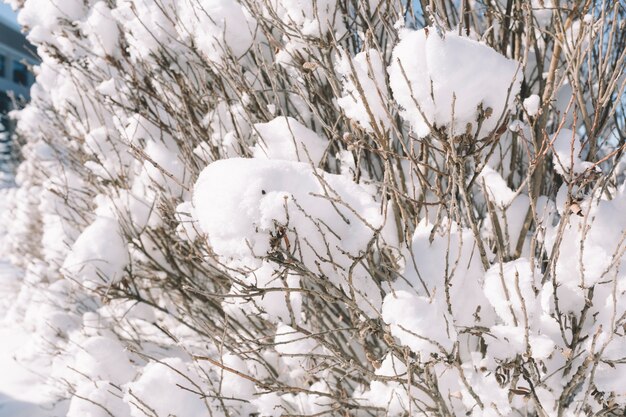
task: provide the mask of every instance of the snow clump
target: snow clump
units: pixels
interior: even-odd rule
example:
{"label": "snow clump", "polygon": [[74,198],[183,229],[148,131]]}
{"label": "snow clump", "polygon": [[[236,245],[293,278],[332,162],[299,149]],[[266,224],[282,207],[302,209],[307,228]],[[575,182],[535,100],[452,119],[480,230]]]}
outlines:
{"label": "snow clump", "polygon": [[425,28],[417,31],[403,30],[400,34],[401,40],[394,48],[389,73],[389,80],[394,98],[402,108],[400,113],[410,124],[418,136],[424,137],[436,129],[445,128],[449,137],[468,133],[475,136],[480,126],[480,136],[486,136],[499,127],[513,105],[515,98],[519,91],[522,75],[519,64],[507,58],[481,42],[450,32],[440,34],[433,28]]}
{"label": "snow clump", "polygon": [[523,106],[529,116],[533,117],[533,116],[537,115],[538,112],[541,104],[539,95],[534,94],[523,100]]}

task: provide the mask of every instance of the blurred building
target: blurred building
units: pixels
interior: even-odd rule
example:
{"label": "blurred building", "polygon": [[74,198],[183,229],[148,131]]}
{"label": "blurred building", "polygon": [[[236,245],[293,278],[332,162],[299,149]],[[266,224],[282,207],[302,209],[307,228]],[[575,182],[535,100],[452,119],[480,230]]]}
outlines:
{"label": "blurred building", "polygon": [[28,101],[30,88],[34,81],[30,68],[38,63],[35,49],[20,31],[0,20],[0,143],[0,178],[6,170],[11,170],[15,157],[15,151],[12,146],[12,132],[14,127],[7,116],[8,112],[23,105]]}
{"label": "blurred building", "polygon": [[35,48],[26,40],[25,36],[16,29],[0,21],[0,112],[4,113],[12,109],[12,103],[11,96],[18,100],[21,98],[28,100],[30,87],[34,81],[33,75],[28,68],[38,63]]}

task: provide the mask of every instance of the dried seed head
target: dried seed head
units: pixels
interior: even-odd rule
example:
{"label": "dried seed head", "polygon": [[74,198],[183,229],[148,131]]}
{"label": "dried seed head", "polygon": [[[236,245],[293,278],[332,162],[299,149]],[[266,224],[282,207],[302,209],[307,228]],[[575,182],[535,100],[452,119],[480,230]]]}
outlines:
{"label": "dried seed head", "polygon": [[395,342],[393,338],[389,333],[385,333],[383,337],[383,338],[388,345],[395,345]]}
{"label": "dried seed head", "polygon": [[576,202],[571,203],[571,204],[569,208],[572,213],[577,215],[581,217],[583,217],[583,213],[581,208],[579,204]]}
{"label": "dried seed head", "polygon": [[317,63],[313,62],[305,62],[302,66],[303,70],[306,72],[312,72],[318,68],[319,66]]}
{"label": "dried seed head", "polygon": [[572,350],[568,348],[565,348],[562,352],[563,356],[568,360],[572,357]]}
{"label": "dried seed head", "polygon": [[366,352],[366,358],[375,369],[379,369],[381,365],[381,364],[377,359],[371,352],[367,351]]}

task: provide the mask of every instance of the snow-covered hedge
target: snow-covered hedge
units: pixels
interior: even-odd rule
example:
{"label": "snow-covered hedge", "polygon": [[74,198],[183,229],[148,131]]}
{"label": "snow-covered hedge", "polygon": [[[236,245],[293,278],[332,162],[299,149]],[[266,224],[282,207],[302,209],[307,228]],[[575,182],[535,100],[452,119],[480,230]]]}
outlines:
{"label": "snow-covered hedge", "polygon": [[624,38],[621,33],[626,13],[621,2],[548,1],[420,2],[386,0],[13,0],[21,22],[41,57],[30,104],[16,115],[25,158],[17,173],[17,189],[3,190],[2,253],[24,276],[4,319],[21,323],[37,336],[19,355],[24,363],[35,363],[72,417],[162,417],[320,415],[357,416],[532,416],[621,415],[626,405],[626,186],[624,182]]}

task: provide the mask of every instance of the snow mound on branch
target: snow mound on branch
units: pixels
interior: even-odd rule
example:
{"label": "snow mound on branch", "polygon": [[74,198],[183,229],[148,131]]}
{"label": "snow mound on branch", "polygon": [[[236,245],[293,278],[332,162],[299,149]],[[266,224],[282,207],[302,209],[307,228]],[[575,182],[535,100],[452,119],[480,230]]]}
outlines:
{"label": "snow mound on branch", "polygon": [[104,1],[99,1],[93,6],[86,22],[80,26],[88,37],[90,43],[93,47],[93,52],[101,57],[108,56],[120,56],[119,39],[119,29],[110,9]]}
{"label": "snow mound on branch", "polygon": [[[433,234],[433,225],[423,221],[417,226],[413,236],[410,249],[405,255],[406,268],[404,274],[407,284],[411,287],[410,291],[422,295],[442,298],[448,285],[452,312],[456,325],[473,326],[476,311],[481,312],[480,317],[483,325],[493,322],[493,314],[482,290],[482,279],[484,272],[472,232],[454,222],[449,222],[448,226],[443,228],[444,232],[439,231]],[[397,289],[402,289],[403,281],[399,281],[395,284]]]}
{"label": "snow mound on branch", "polygon": [[[131,405],[131,417],[145,416],[145,410],[153,410],[156,415],[163,416],[173,415],[183,417],[205,415],[207,411],[205,404],[199,393],[202,383],[194,372],[190,372],[189,364],[178,358],[166,358],[158,362],[151,362],[144,368],[141,376],[135,381],[127,384],[127,393],[124,400]],[[185,389],[172,389],[177,386]]]}
{"label": "snow mound on branch", "polygon": [[80,19],[84,16],[86,9],[84,2],[80,0],[66,0],[60,1],[38,0],[24,2],[24,4],[18,15],[18,23],[24,27],[32,28],[27,36],[32,43],[53,42],[57,40],[51,35],[58,27],[59,20],[64,19],[71,21],[75,21]]}
{"label": "snow mound on branch", "polygon": [[426,361],[431,354],[445,354],[442,349],[448,351],[452,349],[456,334],[451,321],[438,301],[415,295],[405,291],[397,291],[386,296],[382,308],[382,317],[385,322],[390,325],[392,335],[399,338],[402,344],[408,346],[411,350],[424,356]]}
{"label": "snow mound on branch", "polygon": [[135,373],[124,347],[118,340],[112,338],[100,336],[93,336],[82,343],[82,348],[75,357],[74,367],[81,370],[82,375],[93,380],[105,380],[110,381],[115,384],[122,384],[131,380]]}
{"label": "snow mound on branch", "polygon": [[485,281],[484,288],[485,294],[493,306],[496,312],[503,322],[510,326],[517,325],[523,322],[524,316],[530,321],[538,317],[540,305],[535,292],[538,285],[536,281],[541,272],[532,269],[530,262],[526,258],[522,258],[500,265],[496,265],[490,268],[485,275]]}
{"label": "snow mound on branch", "polygon": [[[153,411],[155,415],[162,416],[193,417],[199,416],[230,415],[224,411],[229,410],[231,415],[246,415],[255,414],[256,409],[245,401],[237,400],[241,398],[252,398],[255,392],[255,387],[253,382],[240,376],[249,374],[245,361],[233,355],[225,354],[215,359],[220,365],[205,365],[184,360],[178,357],[170,357],[157,361],[151,361],[144,367],[140,377],[124,386],[125,390],[124,400],[131,408],[130,417],[145,416],[147,410]],[[217,385],[217,396],[206,396],[203,394],[209,391],[211,381]]]}
{"label": "snow mound on branch", "polygon": [[[401,415],[406,411],[406,406],[409,402],[409,393],[405,386],[397,382],[386,382],[374,380],[369,384],[369,389],[362,392],[359,390],[356,391],[354,397],[363,401],[373,406],[385,408],[389,415]],[[386,377],[406,377],[406,366],[403,361],[392,354],[388,353],[381,362],[380,368],[375,371],[375,374]],[[411,394],[419,394],[416,389],[410,387]]]}
{"label": "snow mound on branch", "polygon": [[[626,221],[623,214],[626,210],[626,187],[622,183],[611,200],[599,198],[599,190],[579,203],[586,217],[580,217],[572,214],[566,217],[569,224],[562,233],[560,238],[558,226],[548,229],[546,236],[546,245],[549,254],[560,253],[555,266],[554,274],[560,284],[556,291],[561,311],[580,311],[585,304],[587,296],[586,289],[591,286],[595,286],[594,299],[611,301],[616,294],[621,303],[620,292],[626,291],[626,274],[623,269],[626,262],[626,253],[624,249],[624,232],[626,228]],[[613,309],[607,307],[598,317],[609,322]],[[613,291],[613,280],[619,283],[614,295]],[[623,313],[618,312],[618,317]]]}
{"label": "snow mound on branch", "polygon": [[382,302],[379,287],[365,267],[354,260],[363,253],[384,223],[380,205],[373,197],[375,192],[344,177],[315,170],[307,163],[289,161],[233,158],[214,162],[202,171],[195,187],[193,202],[200,229],[208,235],[208,242],[214,252],[226,266],[252,272],[262,266],[262,257],[278,264],[286,251],[310,272],[347,292],[354,292],[358,304],[368,314],[378,311]]}
{"label": "snow mound on branch", "polygon": [[[213,250],[226,261],[244,259],[249,266],[260,267],[260,261],[254,262],[255,256],[266,256],[272,249],[270,242],[272,233],[285,226],[291,231],[287,237],[294,243],[297,235],[308,240],[308,244],[302,243],[303,260],[315,270],[315,252],[326,255],[328,251],[342,259],[338,248],[355,255],[365,248],[375,229],[382,225],[383,218],[380,212],[380,206],[365,188],[341,176],[315,171],[306,163],[288,161],[234,158],[216,161],[203,170],[195,186],[193,201],[201,228],[207,235]],[[320,233],[329,229],[333,232],[325,236],[328,248]]]}
{"label": "snow mound on branch", "polygon": [[342,28],[342,24],[341,15],[337,0],[320,0],[316,1],[304,0],[271,0],[270,4],[277,13],[280,21],[286,23],[291,30],[294,30],[306,36],[319,37],[332,30]]}
{"label": "snow mound on branch", "polygon": [[582,147],[581,138],[574,131],[567,129],[562,129],[552,138],[553,156],[553,160],[555,171],[566,178],[572,174],[579,174],[593,167],[592,162],[583,161],[581,157]]}
{"label": "snow mound on branch", "polygon": [[534,94],[523,100],[523,106],[530,117],[535,116],[538,112],[540,108],[541,104],[539,95]]}
{"label": "snow mound on branch", "polygon": [[216,63],[220,63],[224,55],[231,52],[237,59],[245,54],[254,41],[256,22],[238,2],[231,0],[208,0],[198,1],[182,0],[177,3],[180,21],[177,28],[183,40],[192,39],[208,59]]}
{"label": "snow mound on branch", "polygon": [[150,55],[156,53],[162,47],[171,47],[174,43],[177,36],[175,27],[170,16],[176,16],[176,9],[174,0],[161,0],[158,4],[149,0],[119,0],[112,14],[123,28],[129,46],[128,50],[133,60],[150,62]]}
{"label": "snow mound on branch", "polygon": [[[483,225],[483,231],[494,239],[498,239],[502,238],[502,247],[508,247],[508,252],[512,253],[516,250],[517,242],[523,227],[530,203],[529,197],[525,194],[521,193],[517,193],[509,188],[506,182],[499,172],[486,165],[478,176],[479,183],[484,192],[485,203],[490,200],[494,205],[493,215],[487,216]],[[545,207],[538,204],[537,209],[544,213]]]}
{"label": "snow mound on branch", "polygon": [[110,417],[111,415],[118,416],[129,416],[129,406],[123,402],[120,397],[120,393],[116,391],[115,386],[108,381],[95,381],[81,386],[77,389],[75,394],[72,398],[70,404],[66,417]]}
{"label": "snow mound on branch", "polygon": [[275,159],[306,162],[312,161],[315,166],[319,165],[323,157],[328,141],[323,139],[313,131],[291,117],[286,117],[280,116],[266,123],[258,123],[254,125],[259,137],[259,141],[253,148],[253,157],[260,158]]}
{"label": "snow mound on branch", "polygon": [[373,131],[372,118],[375,124],[385,129],[390,127],[392,121],[389,116],[390,112],[386,109],[388,101],[384,62],[380,53],[375,48],[360,53],[350,59],[348,55],[344,53],[340,55],[338,71],[343,78],[343,96],[337,100],[347,117],[355,121],[369,131]]}
{"label": "snow mound on branch", "polygon": [[500,207],[506,206],[512,202],[516,198],[516,193],[508,187],[506,182],[499,173],[489,166],[485,166],[478,177],[480,182],[484,185],[488,196],[493,201]]}
{"label": "snow mound on branch", "polygon": [[405,30],[400,34],[401,40],[393,51],[392,62],[389,68],[390,84],[395,99],[402,108],[401,116],[408,121],[419,137],[424,137],[431,132],[431,128],[449,128],[451,137],[468,132],[475,134],[478,129],[479,106],[485,118],[480,128],[481,135],[485,136],[497,128],[502,115],[510,108],[520,87],[522,76],[518,63],[505,57],[483,43],[459,35],[453,32],[448,32],[441,36],[432,27],[416,31]]}
{"label": "snow mound on branch", "polygon": [[534,335],[530,330],[527,342],[525,338],[525,328],[521,326],[495,325],[490,328],[489,336],[486,340],[488,354],[492,357],[498,360],[502,360],[511,359],[518,355],[524,354],[527,350],[531,351],[534,358],[539,359],[545,359],[554,352],[555,342],[545,335]]}
{"label": "snow mound on branch", "polygon": [[118,281],[124,276],[124,269],[130,261],[126,242],[122,235],[117,221],[107,217],[98,217],[93,223],[84,230],[73,245],[71,250],[62,266],[69,276],[85,285],[108,285]]}

